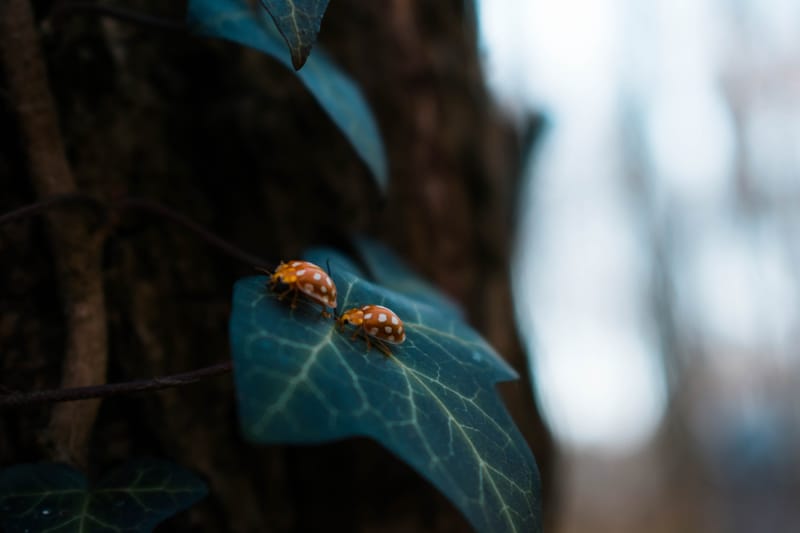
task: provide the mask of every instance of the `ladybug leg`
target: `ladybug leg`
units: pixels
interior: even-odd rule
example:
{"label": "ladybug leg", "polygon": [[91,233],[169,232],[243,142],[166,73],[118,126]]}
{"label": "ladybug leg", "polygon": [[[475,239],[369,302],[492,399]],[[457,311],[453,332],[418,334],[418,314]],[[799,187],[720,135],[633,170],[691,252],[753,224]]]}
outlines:
{"label": "ladybug leg", "polygon": [[325,307],[323,307],[322,310],[321,314],[322,318],[323,318],[327,319],[331,317],[331,314],[327,311]]}
{"label": "ladybug leg", "polygon": [[370,338],[365,333],[365,338],[366,342],[367,352],[371,351],[370,350],[371,345],[370,344]]}
{"label": "ladybug leg", "polygon": [[295,290],[293,296],[292,300],[291,305],[290,304],[291,309],[295,309],[297,306],[297,302],[298,292],[300,291]]}
{"label": "ladybug leg", "polygon": [[376,340],[375,343],[376,347],[387,357],[391,357],[393,355],[392,354],[389,348],[383,343]]}
{"label": "ladybug leg", "polygon": [[290,287],[284,292],[278,295],[278,300],[281,301],[293,290],[292,287]]}

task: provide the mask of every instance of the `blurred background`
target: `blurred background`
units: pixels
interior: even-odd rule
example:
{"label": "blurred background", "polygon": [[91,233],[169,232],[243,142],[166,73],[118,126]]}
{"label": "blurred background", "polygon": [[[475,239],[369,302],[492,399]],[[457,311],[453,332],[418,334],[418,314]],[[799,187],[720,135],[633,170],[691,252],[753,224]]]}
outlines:
{"label": "blurred background", "polygon": [[497,102],[520,123],[539,113],[547,125],[527,164],[525,193],[521,195],[513,277],[519,327],[530,354],[534,385],[547,422],[559,442],[557,532],[800,532],[800,270],[800,3],[795,0],[594,0],[482,0],[478,4],[484,70]]}

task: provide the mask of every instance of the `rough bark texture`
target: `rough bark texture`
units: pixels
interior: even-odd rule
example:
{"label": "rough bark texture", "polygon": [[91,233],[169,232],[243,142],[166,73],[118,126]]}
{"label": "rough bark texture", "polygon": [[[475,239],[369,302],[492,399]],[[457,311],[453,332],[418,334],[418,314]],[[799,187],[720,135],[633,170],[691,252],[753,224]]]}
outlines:
{"label": "rough bark texture", "polygon": [[[79,189],[102,197],[144,195],[174,207],[256,254],[276,260],[292,257],[311,244],[343,242],[349,233],[364,232],[391,244],[419,271],[465,306],[470,320],[521,373],[522,382],[501,387],[508,406],[534,450],[545,481],[545,508],[550,506],[551,444],[532,402],[524,356],[514,328],[508,272],[519,154],[515,134],[492,110],[479,71],[473,23],[463,1],[428,2],[404,0],[377,2],[335,1],[323,21],[321,42],[361,85],[377,115],[389,154],[392,185],[382,200],[364,165],[292,74],[261,54],[229,44],[155,31],[111,20],[84,16],[65,19],[45,36],[46,55],[67,149]],[[223,377],[189,387],[105,401],[91,443],[90,474],[131,456],[156,455],[173,459],[206,475],[212,495],[200,505],[160,528],[164,531],[289,531],[444,532],[469,531],[464,518],[426,482],[374,443],[358,439],[320,447],[255,447],[238,437],[231,379]],[[226,355],[230,288],[236,278],[253,273],[250,267],[217,253],[190,233],[157,219],[126,212],[105,244],[102,281],[107,301],[111,381],[175,373],[215,363]],[[58,312],[59,285],[51,262],[67,250],[46,251],[41,223],[37,221],[0,228],[0,385],[23,390],[58,386],[58,367],[71,326]],[[0,209],[5,211],[34,199],[11,95],[0,110]],[[0,465],[42,457],[35,445],[35,432],[46,424],[49,406],[35,406],[0,417]],[[181,6],[166,9],[161,2],[141,0],[125,4],[166,17],[182,18]],[[42,18],[50,5],[36,4]]]}
{"label": "rough bark texture", "polygon": [[[39,36],[29,0],[7,0],[0,10],[0,43],[11,105],[16,112],[27,158],[31,180],[40,198],[75,193],[76,185],[66,156],[39,40]],[[80,387],[104,382],[107,364],[107,345],[105,303],[101,262],[101,240],[86,223],[86,218],[76,213],[50,213],[48,219],[59,287],[63,302],[67,336],[61,387]],[[48,427],[41,433],[41,439],[53,460],[85,466],[87,461],[88,443],[100,404],[99,399],[77,403],[65,403],[54,406]]]}

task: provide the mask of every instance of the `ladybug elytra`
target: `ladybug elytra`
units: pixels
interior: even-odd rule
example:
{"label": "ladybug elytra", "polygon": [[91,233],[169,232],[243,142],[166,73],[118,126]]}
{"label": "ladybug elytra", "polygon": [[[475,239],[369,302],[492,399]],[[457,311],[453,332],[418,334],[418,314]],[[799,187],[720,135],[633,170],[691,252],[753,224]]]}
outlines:
{"label": "ladybug elytra", "polygon": [[390,356],[391,352],[385,343],[394,344],[400,344],[405,341],[406,335],[403,322],[394,312],[386,307],[378,305],[366,305],[359,308],[355,308],[345,311],[338,320],[340,330],[344,329],[345,324],[356,326],[355,332],[351,338],[354,339],[359,333],[363,333],[367,346],[368,351],[370,347],[370,338],[385,355]]}
{"label": "ladybug elytra", "polygon": [[295,308],[299,293],[322,306],[322,317],[331,317],[326,308],[336,309],[337,303],[337,294],[336,287],[332,279],[323,269],[311,262],[299,260],[295,260],[287,262],[282,262],[270,276],[269,289],[275,291],[282,287],[287,288],[277,296],[280,301],[292,293],[291,309]]}

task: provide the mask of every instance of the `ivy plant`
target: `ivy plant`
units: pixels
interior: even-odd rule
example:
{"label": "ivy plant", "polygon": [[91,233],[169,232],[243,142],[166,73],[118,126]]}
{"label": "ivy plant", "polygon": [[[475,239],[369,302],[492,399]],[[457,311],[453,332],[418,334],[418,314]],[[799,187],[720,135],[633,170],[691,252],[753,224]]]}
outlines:
{"label": "ivy plant", "polygon": [[128,463],[110,473],[90,489],[84,475],[70,467],[59,464],[19,464],[0,471],[0,525],[5,533],[16,533],[49,531],[61,533],[150,533],[157,524],[194,504],[207,494],[207,486],[192,473],[169,462],[151,459],[142,459]]}
{"label": "ivy plant", "polygon": [[[377,125],[372,112],[358,85],[334,63],[335,62],[317,45],[304,66],[296,74],[351,144],[358,155],[368,167],[381,190],[385,191],[388,181],[388,170],[385,151]],[[192,31],[201,35],[228,40],[260,51],[272,57],[294,72],[292,65],[292,57],[273,19],[262,10],[254,10],[243,0],[188,0],[187,22]]]}
{"label": "ivy plant", "polygon": [[[368,351],[362,339],[352,339],[349,331],[340,332],[334,321],[321,318],[318,307],[303,304],[293,310],[265,288],[267,277],[257,276],[242,279],[235,285],[230,330],[241,427],[248,440],[261,443],[320,443],[352,436],[372,437],[427,478],[461,510],[478,532],[528,532],[540,530],[539,476],[533,455],[507,412],[494,385],[519,377],[497,353],[449,307],[437,306],[370,281],[356,264],[330,249],[311,249],[305,258],[320,265],[329,264],[339,295],[339,311],[368,303],[388,306],[404,320],[407,338],[402,345],[391,345],[391,357],[375,349]],[[418,287],[420,282],[390,254],[363,242],[362,249],[374,264],[393,263],[392,272],[405,272],[410,286]]]}
{"label": "ivy plant", "polygon": [[411,298],[441,309],[447,314],[458,317],[464,317],[461,309],[455,302],[432,285],[418,276],[385,245],[377,241],[363,237],[358,237],[353,240],[353,245],[362,263],[369,278],[383,286]]}

